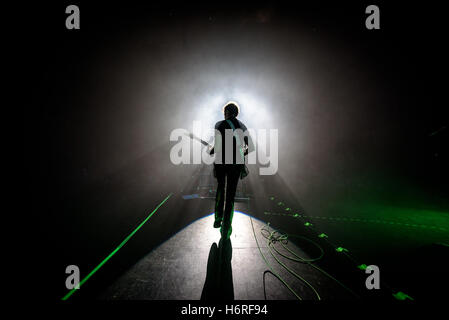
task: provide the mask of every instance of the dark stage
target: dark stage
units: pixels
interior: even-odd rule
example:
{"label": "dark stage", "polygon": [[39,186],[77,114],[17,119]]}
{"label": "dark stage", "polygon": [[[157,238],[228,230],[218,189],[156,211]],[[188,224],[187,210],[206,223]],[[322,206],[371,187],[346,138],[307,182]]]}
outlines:
{"label": "dark stage", "polygon": [[[108,4],[79,3],[80,29],[66,29],[66,2],[34,6],[36,26],[23,39],[28,91],[33,102],[25,107],[26,186],[34,213],[29,223],[36,231],[24,247],[33,246],[45,286],[34,299],[61,303],[94,301],[104,303],[120,300],[198,300],[203,303],[237,300],[289,300],[400,303],[422,301],[445,301],[448,282],[444,266],[449,256],[448,138],[446,25],[443,12],[436,3],[417,6],[379,2],[380,29],[369,30],[365,24],[367,3],[318,4],[265,2]],[[224,119],[223,106],[230,100],[239,105],[238,117],[257,137],[255,163],[248,163],[249,176],[238,181],[231,238],[221,239],[219,229],[213,228],[217,183],[210,164],[194,158],[206,149],[195,139],[176,137],[176,129],[194,133],[210,144],[213,139],[204,132]],[[66,267],[72,265],[80,268],[80,289],[68,289]],[[176,163],[178,141],[189,144],[188,163]],[[367,279],[373,270],[367,266],[378,266],[379,288],[368,288]]]}

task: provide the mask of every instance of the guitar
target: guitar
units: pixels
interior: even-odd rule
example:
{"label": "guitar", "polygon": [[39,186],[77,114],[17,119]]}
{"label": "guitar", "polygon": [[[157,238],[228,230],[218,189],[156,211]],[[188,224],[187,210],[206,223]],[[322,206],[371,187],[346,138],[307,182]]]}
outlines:
{"label": "guitar", "polygon": [[[211,155],[214,154],[214,147],[210,144],[207,142],[196,136],[192,133],[185,133],[185,135],[189,137],[193,140],[195,140],[199,142],[209,148],[210,150],[209,154]],[[239,147],[239,150],[242,155],[242,156],[246,156],[248,153],[248,146],[246,145],[242,147]]]}
{"label": "guitar", "polygon": [[212,155],[214,152],[214,147],[212,145],[207,142],[196,136],[192,133],[183,133],[187,136],[193,140],[195,140],[199,142],[204,145],[210,149],[210,152],[208,152]]}
{"label": "guitar", "polygon": [[[208,147],[210,151],[209,152],[210,155],[214,154],[214,148],[212,145],[191,133],[185,133],[186,137],[187,136],[193,140],[195,140]],[[246,177],[249,173],[249,171],[246,165],[247,164],[244,164],[240,175],[240,179],[242,179]],[[246,145],[242,147],[239,147],[240,154],[242,155],[244,161],[245,157],[248,153],[248,146]],[[216,177],[215,162],[214,164],[214,177]]]}

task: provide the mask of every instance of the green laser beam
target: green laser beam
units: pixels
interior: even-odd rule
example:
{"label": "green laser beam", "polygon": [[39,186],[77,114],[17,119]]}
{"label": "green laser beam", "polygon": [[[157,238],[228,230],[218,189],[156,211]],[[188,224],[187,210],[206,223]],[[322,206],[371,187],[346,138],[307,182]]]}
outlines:
{"label": "green laser beam", "polygon": [[[336,217],[314,216],[310,215],[309,217],[315,219],[338,221],[349,222],[347,221],[356,222],[369,223],[386,224],[402,226],[408,227],[419,228],[430,229],[434,229],[442,231],[447,231],[447,228],[443,227],[433,226],[421,224],[415,224],[385,220],[362,219],[358,218],[346,217]],[[264,215],[282,216],[286,216],[288,217],[299,218],[303,216],[296,214],[290,214],[275,212],[264,211]],[[310,226],[307,223],[306,226]]]}
{"label": "green laser beam", "polygon": [[[171,192],[158,206],[154,209],[140,225],[136,228],[120,243],[118,247],[111,252],[102,262],[98,265],[83,279],[80,282],[78,287],[79,288],[94,274],[116,253],[120,250],[137,231],[143,226],[160,207],[172,196]],[[77,288],[74,288],[65,295],[62,299],[64,301],[68,299],[77,289]]]}

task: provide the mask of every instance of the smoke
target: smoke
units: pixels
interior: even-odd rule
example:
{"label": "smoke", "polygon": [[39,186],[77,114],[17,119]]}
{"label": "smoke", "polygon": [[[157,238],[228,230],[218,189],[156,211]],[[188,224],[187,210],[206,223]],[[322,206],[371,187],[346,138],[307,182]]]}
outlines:
{"label": "smoke", "polygon": [[[384,120],[385,105],[378,87],[373,84],[371,67],[361,65],[362,60],[346,41],[337,42],[298,23],[272,19],[264,23],[234,19],[212,21],[192,17],[173,24],[161,22],[158,26],[136,28],[123,35],[112,37],[92,52],[92,62],[82,75],[86,90],[82,91],[83,124],[81,128],[66,128],[76,132],[77,158],[74,162],[77,167],[86,167],[97,176],[111,174],[143,157],[147,157],[162,145],[168,150],[170,133],[178,127],[192,131],[194,121],[201,121],[203,132],[213,128],[216,122],[223,119],[222,107],[229,100],[236,100],[242,109],[239,118],[250,129],[279,129],[279,174],[291,188],[301,190],[301,181],[322,183],[322,178],[338,180],[354,170],[355,164],[367,160],[360,155],[362,150],[354,151],[381,128],[375,124]],[[160,166],[171,167],[168,151],[165,160]],[[302,185],[304,191],[311,186]]]}

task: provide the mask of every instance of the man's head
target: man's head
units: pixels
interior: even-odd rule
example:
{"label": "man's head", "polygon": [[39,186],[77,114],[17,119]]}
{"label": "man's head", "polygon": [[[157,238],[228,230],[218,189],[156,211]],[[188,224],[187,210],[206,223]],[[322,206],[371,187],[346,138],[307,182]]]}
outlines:
{"label": "man's head", "polygon": [[229,119],[235,117],[239,114],[239,108],[237,103],[233,102],[229,102],[224,106],[223,110],[225,119]]}

